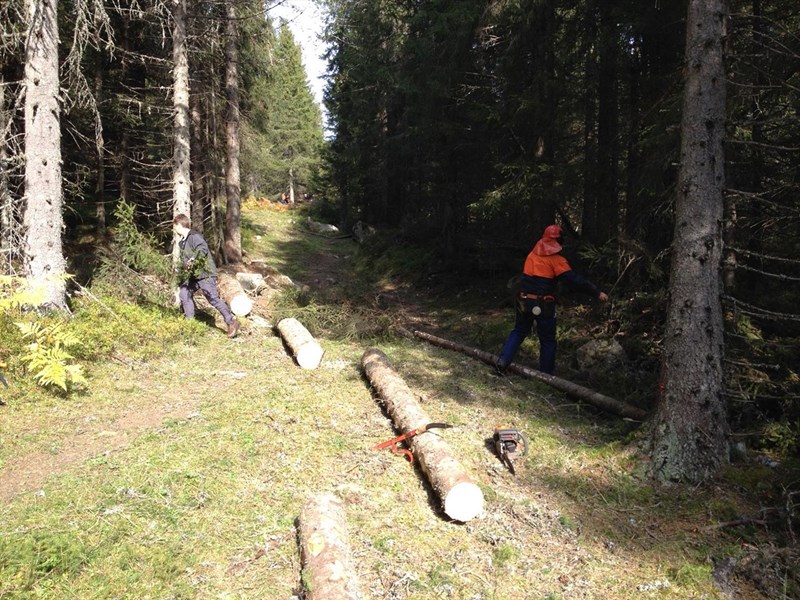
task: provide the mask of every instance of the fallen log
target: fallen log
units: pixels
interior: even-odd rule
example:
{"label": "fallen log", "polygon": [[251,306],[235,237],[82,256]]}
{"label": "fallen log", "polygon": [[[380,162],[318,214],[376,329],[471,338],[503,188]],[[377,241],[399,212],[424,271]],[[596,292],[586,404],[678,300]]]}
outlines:
{"label": "fallen log", "polygon": [[300,367],[306,369],[314,369],[318,367],[321,361],[324,351],[310,333],[297,319],[291,318],[285,318],[277,323],[277,329],[291,351],[297,362]]}
{"label": "fallen log", "polygon": [[[460,463],[454,458],[447,442],[430,430],[411,438],[407,441],[423,472],[427,477],[433,489],[442,501],[444,513],[456,521],[466,522],[477,516],[483,510],[484,500],[481,489],[473,482]],[[398,429],[407,432],[427,425],[431,420],[422,409],[412,391],[391,366],[387,358],[379,349],[369,349],[362,355],[362,364],[365,373]]]}
{"label": "fallen log", "polygon": [[247,316],[251,311],[253,307],[253,302],[245,292],[238,280],[235,277],[221,271],[217,273],[218,286],[221,298],[228,304],[232,313],[237,316],[242,317]]}
{"label": "fallen log", "polygon": [[303,566],[303,584],[306,589],[305,600],[361,600],[365,598],[354,570],[345,522],[345,516],[341,500],[332,494],[320,494],[310,499],[303,507],[299,520],[301,551]]}
{"label": "fallen log", "polygon": [[[647,419],[648,413],[644,410],[556,376],[523,366],[516,363],[511,363],[507,370],[529,378],[541,381],[557,389],[607,411],[632,420],[643,421]],[[490,353],[463,345],[420,331],[414,331],[415,336],[435,345],[460,352],[494,366],[499,357]]]}

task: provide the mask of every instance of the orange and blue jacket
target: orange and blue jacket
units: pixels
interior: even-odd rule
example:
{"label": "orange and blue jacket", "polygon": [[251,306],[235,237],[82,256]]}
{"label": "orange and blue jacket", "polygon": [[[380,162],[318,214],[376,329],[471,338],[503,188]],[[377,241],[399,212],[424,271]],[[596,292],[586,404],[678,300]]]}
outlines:
{"label": "orange and blue jacket", "polygon": [[531,251],[527,257],[524,266],[520,290],[526,293],[545,296],[550,295],[555,295],[558,281],[564,281],[572,286],[595,296],[599,295],[599,289],[592,283],[572,270],[565,257],[559,254],[555,254],[544,256]]}

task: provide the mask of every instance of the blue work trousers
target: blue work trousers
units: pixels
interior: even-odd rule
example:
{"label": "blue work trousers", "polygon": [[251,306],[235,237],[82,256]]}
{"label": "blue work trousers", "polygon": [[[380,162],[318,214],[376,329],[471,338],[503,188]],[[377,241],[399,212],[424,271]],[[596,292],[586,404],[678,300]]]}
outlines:
{"label": "blue work trousers", "polygon": [[539,363],[539,370],[545,373],[552,374],[555,368],[555,361],[557,345],[556,336],[556,316],[536,316],[531,311],[536,304],[535,300],[518,299],[516,303],[515,326],[506,340],[500,354],[500,364],[509,365],[513,360],[524,339],[530,335],[534,322],[536,322],[536,331],[540,346]]}
{"label": "blue work trousers", "polygon": [[192,278],[180,285],[179,292],[180,300],[184,314],[186,318],[194,318],[196,307],[193,297],[194,293],[199,290],[213,307],[221,314],[226,324],[229,325],[234,321],[234,317],[226,303],[219,296],[216,277],[206,277],[208,278],[198,279]]}

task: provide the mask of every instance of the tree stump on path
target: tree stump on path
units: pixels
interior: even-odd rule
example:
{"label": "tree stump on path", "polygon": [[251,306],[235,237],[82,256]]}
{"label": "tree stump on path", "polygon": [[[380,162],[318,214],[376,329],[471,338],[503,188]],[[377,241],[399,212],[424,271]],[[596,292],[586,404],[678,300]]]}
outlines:
{"label": "tree stump on path", "polygon": [[217,273],[218,286],[221,298],[228,304],[232,313],[237,316],[244,317],[250,313],[253,307],[253,302],[245,292],[238,280],[235,277],[221,271]]}
{"label": "tree stump on path", "polygon": [[288,346],[300,367],[306,369],[314,369],[318,367],[321,361],[324,351],[308,331],[297,319],[291,318],[284,318],[277,324],[277,328],[280,334]]}
{"label": "tree stump on path", "polygon": [[301,551],[303,566],[303,582],[306,589],[305,600],[361,600],[365,598],[354,570],[345,523],[345,516],[341,500],[332,494],[320,494],[310,499],[303,508],[299,519]]}
{"label": "tree stump on path", "polygon": [[[473,519],[483,510],[484,502],[482,491],[471,479],[460,463],[454,458],[447,442],[433,432],[429,431],[417,435],[407,440],[413,453],[434,490],[442,501],[444,512],[452,519],[463,522]],[[399,375],[394,371],[385,355],[378,349],[369,349],[362,355],[362,364],[366,375],[382,401],[397,428],[405,432],[417,429],[431,422],[430,418],[425,414],[411,390]]]}

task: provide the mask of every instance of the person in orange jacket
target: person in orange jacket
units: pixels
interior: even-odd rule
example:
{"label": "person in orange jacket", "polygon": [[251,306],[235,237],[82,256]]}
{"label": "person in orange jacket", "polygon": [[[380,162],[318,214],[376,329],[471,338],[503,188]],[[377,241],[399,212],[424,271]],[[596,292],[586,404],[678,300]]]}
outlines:
{"label": "person in orange jacket", "polygon": [[558,281],[563,281],[594,296],[602,302],[608,301],[608,295],[592,283],[572,270],[566,259],[560,253],[562,249],[560,225],[554,224],[546,228],[542,237],[528,255],[524,265],[519,294],[515,301],[515,326],[504,343],[494,370],[503,374],[512,361],[524,339],[531,333],[534,322],[540,347],[539,362],[539,371],[550,374],[554,373],[557,344],[556,339],[556,290]]}

